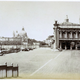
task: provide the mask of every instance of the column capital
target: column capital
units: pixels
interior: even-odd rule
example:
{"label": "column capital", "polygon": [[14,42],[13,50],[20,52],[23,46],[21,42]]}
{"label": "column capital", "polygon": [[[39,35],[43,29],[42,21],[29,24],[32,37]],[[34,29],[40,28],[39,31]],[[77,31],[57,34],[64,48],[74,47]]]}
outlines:
{"label": "column capital", "polygon": [[65,32],[65,30],[62,30],[62,32]]}
{"label": "column capital", "polygon": [[73,31],[74,34],[76,31]]}

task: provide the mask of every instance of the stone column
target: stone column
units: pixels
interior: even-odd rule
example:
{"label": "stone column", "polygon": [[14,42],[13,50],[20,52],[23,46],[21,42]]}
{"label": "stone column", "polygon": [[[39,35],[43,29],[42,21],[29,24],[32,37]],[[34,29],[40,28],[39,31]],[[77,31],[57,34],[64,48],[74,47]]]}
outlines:
{"label": "stone column", "polygon": [[71,34],[70,38],[72,38],[72,31]]}
{"label": "stone column", "polygon": [[67,31],[67,38],[69,38],[69,33]]}
{"label": "stone column", "polygon": [[78,38],[78,32],[76,30],[76,34],[75,38]]}
{"label": "stone column", "polygon": [[62,31],[60,31],[60,38],[62,38]]}
{"label": "stone column", "polygon": [[65,32],[65,38],[67,38],[67,32]]}
{"label": "stone column", "polygon": [[65,50],[67,50],[66,43],[65,45]]}
{"label": "stone column", "polygon": [[74,34],[74,38],[78,37],[76,35],[76,31]]}
{"label": "stone column", "polygon": [[80,31],[79,34],[78,38],[80,38]]}
{"label": "stone column", "polygon": [[79,32],[77,30],[77,38],[79,38]]}
{"label": "stone column", "polygon": [[61,38],[63,38],[63,32],[61,30]]}
{"label": "stone column", "polygon": [[59,48],[59,31],[58,27],[59,23],[58,25],[57,21],[55,21],[54,28],[53,27],[54,31],[54,41],[55,39],[54,48],[55,50]]}
{"label": "stone column", "polygon": [[62,33],[63,36],[63,40],[65,37],[65,32],[63,30],[63,35]]}
{"label": "stone column", "polygon": [[56,31],[56,27],[55,26],[54,33],[54,40],[55,38],[54,48],[56,49],[57,44],[56,35],[57,37],[56,33],[57,29]]}

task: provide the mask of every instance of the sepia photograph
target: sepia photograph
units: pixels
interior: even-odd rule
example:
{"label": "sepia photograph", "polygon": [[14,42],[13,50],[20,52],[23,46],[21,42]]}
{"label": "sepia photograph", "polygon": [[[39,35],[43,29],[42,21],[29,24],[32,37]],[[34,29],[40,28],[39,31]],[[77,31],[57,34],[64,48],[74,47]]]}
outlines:
{"label": "sepia photograph", "polygon": [[31,1],[24,0],[26,1],[0,1],[0,79],[80,79],[80,1],[43,1],[35,1],[29,0]]}

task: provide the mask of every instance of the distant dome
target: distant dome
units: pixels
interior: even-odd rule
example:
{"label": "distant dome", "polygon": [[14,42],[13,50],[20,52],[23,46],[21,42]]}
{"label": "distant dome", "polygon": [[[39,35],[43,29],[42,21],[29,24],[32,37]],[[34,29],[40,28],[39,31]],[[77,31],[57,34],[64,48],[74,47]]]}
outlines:
{"label": "distant dome", "polygon": [[20,33],[20,36],[23,37],[27,37],[27,33],[23,27]]}

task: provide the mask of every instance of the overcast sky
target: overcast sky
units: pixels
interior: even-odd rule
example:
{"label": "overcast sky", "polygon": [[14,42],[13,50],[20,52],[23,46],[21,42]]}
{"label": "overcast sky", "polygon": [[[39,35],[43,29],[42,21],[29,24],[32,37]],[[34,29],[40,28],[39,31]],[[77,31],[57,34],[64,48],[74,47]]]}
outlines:
{"label": "overcast sky", "polygon": [[80,2],[60,2],[62,1],[58,2],[59,1],[55,2],[51,2],[47,1],[43,2],[34,2],[36,1],[32,2],[24,1],[25,2],[18,1],[14,2],[10,1],[12,2],[6,1],[8,2],[0,2],[0,36],[8,37],[12,37],[13,35],[13,31],[17,31],[16,30],[19,32],[21,31],[22,27],[24,27],[26,32],[27,32],[28,37],[33,39],[40,40],[45,40],[49,35],[53,35],[53,25],[55,20],[58,20],[59,23],[63,22],[66,17],[66,15],[68,15],[69,21],[75,23],[79,23],[80,11]]}

